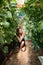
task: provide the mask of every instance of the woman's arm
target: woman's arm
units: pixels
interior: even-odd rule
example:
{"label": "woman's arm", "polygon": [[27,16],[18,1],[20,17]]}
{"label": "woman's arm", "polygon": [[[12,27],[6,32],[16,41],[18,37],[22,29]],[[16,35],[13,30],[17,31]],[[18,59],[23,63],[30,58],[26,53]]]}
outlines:
{"label": "woman's arm", "polygon": [[21,42],[25,35],[25,33],[23,33],[21,37],[16,36],[18,37],[16,38],[20,41],[18,42]]}

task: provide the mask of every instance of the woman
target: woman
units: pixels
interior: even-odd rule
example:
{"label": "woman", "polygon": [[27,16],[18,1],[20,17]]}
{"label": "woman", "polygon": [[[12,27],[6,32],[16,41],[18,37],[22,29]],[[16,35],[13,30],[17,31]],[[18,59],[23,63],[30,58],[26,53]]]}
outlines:
{"label": "woman", "polygon": [[25,39],[24,38],[26,33],[23,32],[22,27],[18,27],[20,28],[17,28],[17,33],[16,31],[18,42],[20,50],[25,51],[26,49]]}

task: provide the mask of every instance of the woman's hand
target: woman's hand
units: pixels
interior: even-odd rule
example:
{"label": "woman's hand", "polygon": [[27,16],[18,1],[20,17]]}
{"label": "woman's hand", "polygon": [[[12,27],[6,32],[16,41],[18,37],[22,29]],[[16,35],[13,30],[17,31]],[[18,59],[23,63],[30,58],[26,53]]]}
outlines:
{"label": "woman's hand", "polygon": [[18,35],[17,38],[19,41],[20,43],[26,34],[24,31],[22,34],[23,35],[19,37]]}
{"label": "woman's hand", "polygon": [[28,34],[28,32],[23,32],[22,36],[23,35],[24,36]]}

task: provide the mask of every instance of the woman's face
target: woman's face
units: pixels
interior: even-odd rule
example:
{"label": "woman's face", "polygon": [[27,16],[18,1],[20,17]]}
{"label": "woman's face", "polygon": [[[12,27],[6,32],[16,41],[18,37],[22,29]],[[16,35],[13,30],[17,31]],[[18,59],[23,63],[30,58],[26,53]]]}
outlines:
{"label": "woman's face", "polygon": [[23,31],[21,30],[23,29],[19,29],[19,34],[22,34]]}

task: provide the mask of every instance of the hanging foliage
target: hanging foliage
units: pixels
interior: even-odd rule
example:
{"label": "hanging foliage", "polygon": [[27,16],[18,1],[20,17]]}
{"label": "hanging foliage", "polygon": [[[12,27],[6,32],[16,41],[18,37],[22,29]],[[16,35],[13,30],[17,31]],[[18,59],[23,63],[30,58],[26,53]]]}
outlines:
{"label": "hanging foliage", "polygon": [[10,1],[10,0],[9,1],[7,0],[3,1],[5,0],[1,0],[0,3],[1,3],[0,6],[1,6],[0,9],[0,45],[4,46],[2,45],[6,44],[10,44],[11,43],[13,38],[16,33],[16,29],[18,25],[18,18],[16,14],[16,12],[15,3],[11,4]]}

